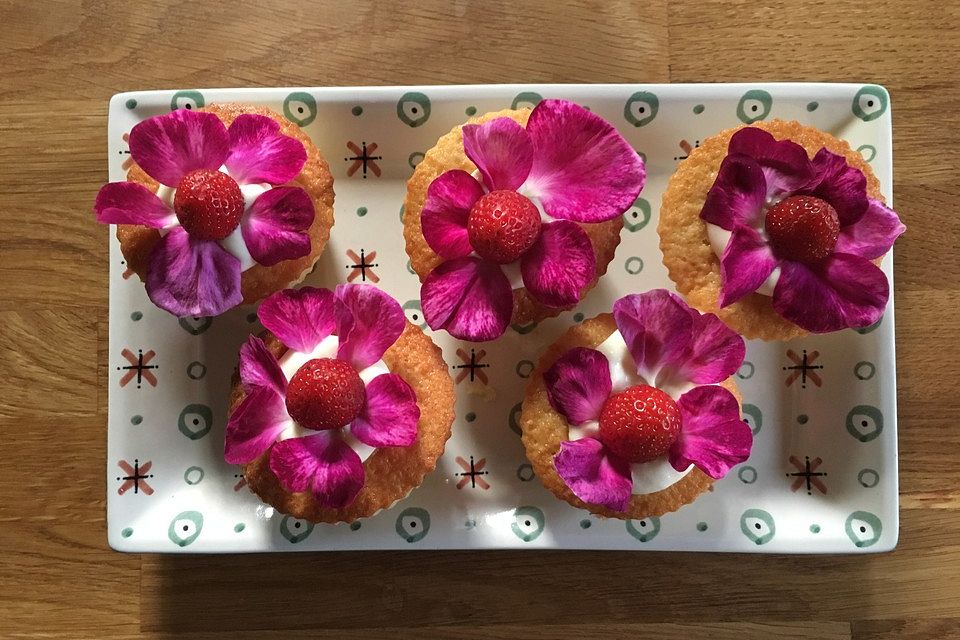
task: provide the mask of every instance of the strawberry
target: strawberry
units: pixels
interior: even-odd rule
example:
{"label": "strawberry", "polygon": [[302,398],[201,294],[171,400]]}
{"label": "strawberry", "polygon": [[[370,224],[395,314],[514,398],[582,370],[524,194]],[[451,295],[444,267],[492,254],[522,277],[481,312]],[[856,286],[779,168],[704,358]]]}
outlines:
{"label": "strawberry", "polygon": [[839,220],[835,209],[824,200],[812,196],[799,195],[786,198],[768,210],[765,220],[765,228],[777,257],[807,263],[815,263],[829,256],[836,245],[839,232]]}
{"label": "strawberry", "polygon": [[681,425],[680,411],[673,399],[661,390],[643,384],[632,387],[607,399],[601,411],[599,423],[599,438],[604,445],[618,456],[632,463],[651,461],[665,454],[678,436]]}
{"label": "strawberry", "polygon": [[196,238],[204,240],[223,240],[239,225],[244,208],[244,200],[238,183],[231,177],[219,171],[200,169],[187,173],[181,180],[177,187],[174,198],[174,209],[180,222],[186,231]]}
{"label": "strawberry", "polygon": [[541,220],[538,208],[527,198],[514,191],[498,190],[485,194],[473,205],[468,218],[468,235],[470,243],[476,252],[485,259],[500,264],[506,264],[515,261],[534,244],[540,232]]}
{"label": "strawberry", "polygon": [[335,429],[345,426],[357,417],[365,401],[365,386],[355,369],[346,362],[330,358],[321,358],[308,361],[298,369],[289,382],[286,399],[286,405],[289,415],[302,426],[313,430]]}

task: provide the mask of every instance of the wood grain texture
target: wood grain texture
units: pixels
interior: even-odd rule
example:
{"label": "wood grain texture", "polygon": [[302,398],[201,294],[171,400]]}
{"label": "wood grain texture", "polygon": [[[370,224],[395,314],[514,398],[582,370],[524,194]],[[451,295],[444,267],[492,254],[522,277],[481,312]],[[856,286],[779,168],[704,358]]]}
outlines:
{"label": "wood grain texture", "polygon": [[[810,1],[685,0],[680,2],[369,2],[39,2],[0,0],[0,328],[0,447],[0,637],[25,638],[517,638],[646,637],[669,638],[960,638],[960,435],[960,396],[957,392],[960,201],[960,5],[938,0]],[[889,87],[893,103],[896,205],[910,229],[898,245],[896,276],[902,505],[901,544],[892,554],[836,558],[629,553],[344,553],[227,557],[145,557],[118,555],[106,548],[104,501],[107,230],[92,223],[90,204],[105,176],[107,98],[123,90],[176,87],[538,82],[736,81],[872,81]]]}

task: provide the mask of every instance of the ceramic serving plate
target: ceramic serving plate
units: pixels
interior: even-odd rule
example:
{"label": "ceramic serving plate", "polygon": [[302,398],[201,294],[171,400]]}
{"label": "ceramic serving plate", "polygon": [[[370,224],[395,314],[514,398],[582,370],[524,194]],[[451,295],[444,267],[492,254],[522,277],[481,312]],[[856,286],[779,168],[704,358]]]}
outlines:
{"label": "ceramic serving plate", "polygon": [[[173,317],[151,305],[138,278],[127,271],[116,239],[110,239],[109,436],[106,470],[109,542],[115,549],[132,552],[244,552],[358,549],[538,548],[814,553],[876,552],[893,549],[899,536],[893,300],[878,325],[784,343],[751,342],[737,380],[744,397],[744,415],[756,435],[752,456],[696,502],[664,517],[626,521],[601,519],[571,507],[543,489],[524,456],[516,420],[524,388],[541,351],[570,325],[609,309],[621,295],[672,285],[661,262],[656,227],[660,197],[674,168],[700,141],[724,128],[763,119],[796,119],[845,139],[872,164],[889,202],[892,196],[891,117],[888,93],[880,86],[844,84],[583,85],[181,90],[126,93],[112,97],[109,112],[109,178],[122,181],[130,159],[125,137],[138,121],[171,110],[227,101],[266,105],[303,127],[329,161],[335,177],[336,222],[330,243],[305,284],[329,287],[345,282],[373,282],[401,301],[410,321],[425,327],[418,300],[419,284],[405,256],[401,219],[406,179],[438,137],[473,114],[533,104],[546,97],[574,100],[611,121],[647,160],[648,180],[641,196],[626,214],[621,243],[605,277],[577,309],[535,326],[515,326],[495,343],[469,344],[435,332],[457,386],[457,420],[437,469],[402,502],[354,525],[315,525],[288,517],[261,503],[246,487],[240,469],[222,461],[228,390],[239,347],[249,333],[260,331],[254,307],[242,307],[215,319]],[[892,276],[890,256],[882,266]]]}

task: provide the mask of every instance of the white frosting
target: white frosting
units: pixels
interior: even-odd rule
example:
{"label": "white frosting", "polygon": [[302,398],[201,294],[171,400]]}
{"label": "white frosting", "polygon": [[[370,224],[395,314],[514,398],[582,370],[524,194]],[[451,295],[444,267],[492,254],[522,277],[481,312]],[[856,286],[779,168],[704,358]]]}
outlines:
{"label": "white frosting", "polygon": [[[710,223],[706,223],[708,238],[714,253],[719,258],[721,258],[726,247],[729,244],[732,232]],[[769,277],[764,281],[755,292],[772,298],[775,288],[781,273],[781,269],[778,265],[771,273]],[[766,232],[761,228],[757,230],[766,241]]]}
{"label": "white frosting", "polygon": [[[619,393],[632,386],[649,383],[636,373],[636,366],[619,331],[615,331],[602,343],[596,347],[608,360],[613,393]],[[678,482],[692,470],[693,464],[683,471],[676,471],[670,463],[667,454],[651,461],[642,463],[630,463],[633,486],[632,495],[640,495],[652,493],[662,490]],[[599,422],[591,421],[581,425],[568,425],[568,438],[575,441],[587,437],[596,437],[599,432]],[[657,382],[656,386],[676,400],[684,393],[695,385],[688,383],[676,384],[671,382],[661,383]]]}
{"label": "white frosting", "polygon": [[[310,352],[301,352],[290,349],[279,360],[280,366],[286,378],[290,380],[300,367],[310,360],[320,358],[335,358],[339,344],[338,336],[331,335],[326,338]],[[376,449],[363,443],[356,438],[349,429],[329,430],[328,432],[341,439],[355,451],[363,462],[368,459]],[[374,377],[391,372],[383,360],[379,361],[359,372],[360,379],[367,385]],[[320,432],[306,428],[290,419],[289,424],[279,436],[279,440],[310,435]]]}
{"label": "white frosting", "polygon": [[[263,193],[273,188],[269,183],[256,183],[239,185],[244,201],[244,212],[241,219],[241,224],[228,236],[219,242],[222,247],[240,260],[241,271],[245,271],[258,264],[250,254],[243,239],[241,229],[248,216],[249,211],[254,201]],[[176,188],[161,184],[156,195],[172,209],[176,192]],[[229,176],[230,174],[226,166],[222,166],[217,170]],[[163,236],[169,229],[160,230]]]}

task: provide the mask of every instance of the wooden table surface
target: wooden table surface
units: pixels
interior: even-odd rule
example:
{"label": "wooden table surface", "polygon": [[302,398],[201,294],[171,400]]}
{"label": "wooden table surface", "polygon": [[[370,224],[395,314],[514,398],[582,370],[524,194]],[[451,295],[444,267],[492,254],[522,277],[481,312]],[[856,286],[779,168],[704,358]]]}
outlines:
{"label": "wooden table surface", "polygon": [[[960,638],[960,394],[957,387],[960,217],[960,5],[939,0],[611,2],[488,2],[461,0],[449,3],[271,2],[1,2],[0,10],[0,521],[0,637],[60,638],[468,638],[856,638]],[[868,81],[888,86],[893,102],[896,206],[910,230],[898,243],[896,282],[901,465],[901,540],[894,553],[851,557],[813,557],[577,552],[330,553],[207,557],[159,557],[116,554],[106,546],[104,472],[106,431],[107,229],[93,222],[92,199],[105,178],[107,98],[123,90],[184,87],[480,83],[762,81]]]}

